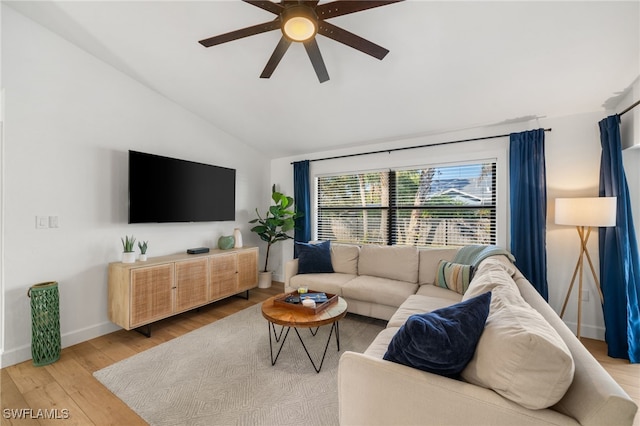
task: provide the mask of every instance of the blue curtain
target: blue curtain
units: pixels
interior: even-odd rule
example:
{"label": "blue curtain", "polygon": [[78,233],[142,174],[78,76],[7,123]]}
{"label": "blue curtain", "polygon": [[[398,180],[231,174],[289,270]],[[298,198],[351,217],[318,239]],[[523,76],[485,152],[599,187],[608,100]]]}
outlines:
{"label": "blue curtain", "polygon": [[600,278],[604,300],[603,307],[605,326],[605,339],[608,345],[608,353],[611,357],[628,359],[634,363],[640,362],[640,311],[639,304],[640,282],[640,261],[626,178],[623,166],[620,132],[620,120],[618,115],[613,115],[599,122],[602,149],[599,194],[605,197],[617,197],[617,210],[616,227],[599,228],[599,244]]}
{"label": "blue curtain", "polygon": [[[311,239],[311,206],[309,168],[310,160],[306,160],[293,163],[294,173],[294,200],[297,211],[304,214],[296,220],[296,227],[294,231],[294,241],[307,242]],[[297,253],[294,247],[294,257],[297,258]]]}
{"label": "blue curtain", "polygon": [[547,269],[546,252],[546,223],[547,203],[544,128],[530,131],[510,134],[510,156],[509,160],[510,196],[511,245],[510,249],[516,260],[515,265],[532,284],[544,299],[548,301]]}

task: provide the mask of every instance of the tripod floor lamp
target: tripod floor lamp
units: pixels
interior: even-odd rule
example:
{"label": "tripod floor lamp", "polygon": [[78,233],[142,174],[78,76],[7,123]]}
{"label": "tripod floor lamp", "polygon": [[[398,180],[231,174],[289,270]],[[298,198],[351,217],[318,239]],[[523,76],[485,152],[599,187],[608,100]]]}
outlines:
{"label": "tripod floor lamp", "polygon": [[593,227],[608,227],[616,225],[616,197],[593,197],[591,198],[556,198],[555,203],[555,223],[559,225],[572,225],[576,227],[580,240],[580,252],[563,305],[560,316],[563,317],[577,275],[579,275],[577,325],[577,337],[580,337],[581,322],[584,258],[586,257],[600,296],[601,303],[603,300],[603,296],[599,281],[587,247],[587,243]]}

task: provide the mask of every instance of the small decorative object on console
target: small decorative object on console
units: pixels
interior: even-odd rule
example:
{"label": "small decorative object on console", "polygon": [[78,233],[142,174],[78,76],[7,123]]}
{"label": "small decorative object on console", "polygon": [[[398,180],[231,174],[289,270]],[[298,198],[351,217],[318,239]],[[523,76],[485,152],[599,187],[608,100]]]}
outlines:
{"label": "small decorative object on console", "polygon": [[234,248],[242,248],[243,246],[242,234],[241,233],[239,228],[234,228],[233,236],[234,236],[235,241]]}
{"label": "small decorative object on console", "polygon": [[226,250],[234,248],[235,240],[232,234],[228,236],[221,236],[218,241],[218,247],[223,250]]}
{"label": "small decorative object on console", "polygon": [[138,242],[138,246],[140,249],[141,253],[139,257],[140,262],[141,261],[145,261],[147,260],[147,256],[146,252],[148,248],[148,241],[143,241],[145,242]]}
{"label": "small decorative object on console", "polygon": [[130,236],[126,236],[121,239],[123,247],[123,251],[122,262],[125,263],[135,263],[136,259],[136,255],[134,251],[134,245],[136,240],[134,236],[128,237]]}
{"label": "small decorative object on console", "polygon": [[210,251],[208,247],[200,247],[198,248],[193,248],[187,249],[187,253],[190,254],[198,254],[207,253]]}

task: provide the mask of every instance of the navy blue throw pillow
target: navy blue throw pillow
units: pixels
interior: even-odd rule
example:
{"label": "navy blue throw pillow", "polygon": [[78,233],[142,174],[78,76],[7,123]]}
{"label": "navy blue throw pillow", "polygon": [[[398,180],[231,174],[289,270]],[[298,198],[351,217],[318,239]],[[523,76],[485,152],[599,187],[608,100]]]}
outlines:
{"label": "navy blue throw pillow", "polygon": [[471,360],[480,337],[483,331],[489,311],[491,298],[491,292],[487,292],[480,295],[454,305],[436,310],[429,313],[411,315],[392,339],[383,358],[398,363],[429,372],[449,377],[457,377]]}
{"label": "navy blue throw pillow", "polygon": [[298,274],[319,273],[334,273],[331,260],[330,241],[325,241],[323,242],[314,244],[295,242],[295,248],[298,254]]}

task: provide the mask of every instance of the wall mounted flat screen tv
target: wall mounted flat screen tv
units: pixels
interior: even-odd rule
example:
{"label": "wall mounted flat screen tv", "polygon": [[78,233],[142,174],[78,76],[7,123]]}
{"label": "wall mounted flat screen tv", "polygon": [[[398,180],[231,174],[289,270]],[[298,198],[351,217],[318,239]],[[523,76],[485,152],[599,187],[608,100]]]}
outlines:
{"label": "wall mounted flat screen tv", "polygon": [[129,223],[199,222],[216,221],[235,221],[235,184],[236,170],[222,167],[134,151],[129,151]]}

